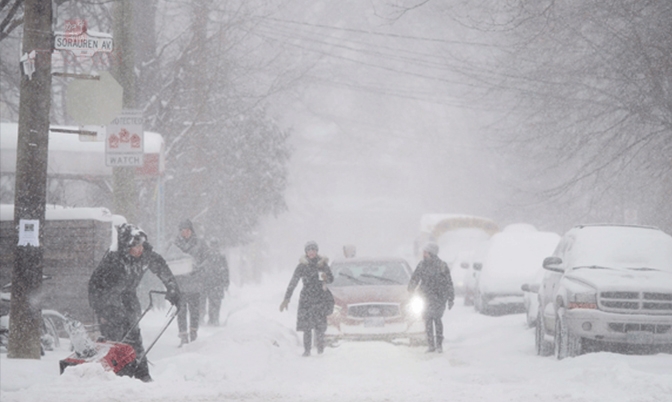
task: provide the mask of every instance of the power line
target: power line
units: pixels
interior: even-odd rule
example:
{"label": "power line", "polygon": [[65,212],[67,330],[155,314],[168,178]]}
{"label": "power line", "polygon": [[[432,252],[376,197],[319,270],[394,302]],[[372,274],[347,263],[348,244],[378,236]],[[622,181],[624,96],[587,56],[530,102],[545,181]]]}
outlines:
{"label": "power line", "polygon": [[449,44],[455,44],[476,46],[489,47],[495,47],[495,45],[484,43],[442,39],[443,38],[435,38],[396,34],[390,33],[383,33],[351,28],[345,28],[321,24],[310,23],[283,19],[270,17],[257,17],[260,19],[265,20],[269,20],[281,23],[308,26],[327,29],[349,32],[378,36],[389,37],[401,39]]}

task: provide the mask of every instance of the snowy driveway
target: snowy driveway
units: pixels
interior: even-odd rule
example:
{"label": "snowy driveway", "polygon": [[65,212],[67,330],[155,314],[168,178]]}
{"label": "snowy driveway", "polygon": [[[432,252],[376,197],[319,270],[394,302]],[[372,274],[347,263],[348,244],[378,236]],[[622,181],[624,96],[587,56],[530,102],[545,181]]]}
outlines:
{"label": "snowy driveway", "polygon": [[[597,353],[559,361],[552,357],[544,358],[534,355],[533,330],[526,328],[524,314],[495,317],[482,316],[462,305],[459,298],[454,309],[445,314],[446,337],[444,354],[425,354],[424,349],[393,345],[383,342],[345,343],[336,348],[328,348],[322,356],[301,357],[302,348],[300,338],[293,330],[296,314],[297,298],[291,301],[289,313],[278,313],[278,304],[283,299],[285,275],[268,281],[266,285],[234,288],[225,301],[222,318],[227,322],[220,328],[202,327],[198,341],[179,349],[176,324],[167,331],[150,354],[154,382],[149,384],[104,372],[100,366],[93,364],[70,368],[60,377],[58,373],[58,360],[69,354],[65,350],[50,352],[40,361],[8,360],[4,354],[0,358],[0,398],[1,402],[26,401],[309,401],[442,401],[461,402],[494,401],[668,402],[672,400],[672,355],[629,356],[610,353]],[[152,313],[142,327],[146,345],[163,322],[165,312]]]}

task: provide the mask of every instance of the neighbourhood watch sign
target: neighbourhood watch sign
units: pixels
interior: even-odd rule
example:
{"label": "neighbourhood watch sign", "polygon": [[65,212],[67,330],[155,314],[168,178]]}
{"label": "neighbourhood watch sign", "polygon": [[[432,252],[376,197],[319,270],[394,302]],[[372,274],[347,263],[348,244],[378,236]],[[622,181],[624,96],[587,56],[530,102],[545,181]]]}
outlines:
{"label": "neighbourhood watch sign", "polygon": [[105,148],[106,166],[116,167],[131,166],[143,166],[144,146],[143,115],[141,110],[122,110],[121,114],[106,126],[106,143]]}

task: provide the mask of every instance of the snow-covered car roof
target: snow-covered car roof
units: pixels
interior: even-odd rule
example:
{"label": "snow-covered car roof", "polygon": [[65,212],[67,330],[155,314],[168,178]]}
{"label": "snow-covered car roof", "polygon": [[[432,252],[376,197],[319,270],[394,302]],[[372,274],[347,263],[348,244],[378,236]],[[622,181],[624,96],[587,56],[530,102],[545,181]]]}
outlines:
{"label": "snow-covered car roof", "polygon": [[565,237],[572,240],[570,256],[571,260],[565,262],[568,267],[589,266],[595,265],[616,268],[649,268],[672,272],[672,236],[655,227],[623,225],[595,224],[597,225],[583,225],[572,228]]}
{"label": "snow-covered car roof", "polygon": [[542,266],[544,259],[552,254],[561,238],[558,234],[551,232],[513,231],[511,232],[501,232],[494,235],[490,240],[484,255],[483,266],[479,279],[479,286],[486,288],[490,291],[494,291],[498,289],[519,289],[521,284],[529,280]]}

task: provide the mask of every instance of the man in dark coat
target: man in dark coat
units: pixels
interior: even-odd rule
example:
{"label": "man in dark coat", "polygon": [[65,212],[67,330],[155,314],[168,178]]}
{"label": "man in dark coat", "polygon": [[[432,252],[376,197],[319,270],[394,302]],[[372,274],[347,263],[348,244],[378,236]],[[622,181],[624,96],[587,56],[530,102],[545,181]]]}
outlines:
{"label": "man in dark coat", "polygon": [[300,293],[296,329],[303,332],[304,352],[303,356],[310,356],[312,345],[312,331],[315,330],[315,339],[318,355],[324,352],[324,337],[327,327],[327,316],[332,313],[334,304],[333,296],[325,285],[333,282],[334,277],[328,265],[328,259],[318,255],[318,244],[311,240],[305,246],[305,256],[301,257],[288,286],[284,299],[280,306],[280,311],[286,310],[294,290],[301,278],[303,287]]}
{"label": "man in dark coat", "polygon": [[408,291],[413,292],[417,289],[425,301],[426,308],[423,314],[428,342],[428,352],[442,352],[443,330],[442,318],[447,304],[450,310],[454,303],[454,289],[449,269],[446,263],[437,257],[439,249],[437,243],[429,242],[423,249],[423,259],[418,265],[412,276],[408,286]]}
{"label": "man in dark coat", "polygon": [[[178,286],[165,260],[158,254],[152,250],[152,246],[147,241],[147,234],[135,225],[125,223],[117,227],[117,245],[108,250],[90,278],[88,286],[89,302],[97,317],[100,328],[101,335],[108,340],[127,343],[133,347],[139,359],[144,353],[140,329],[136,327],[128,332],[141,315],[141,307],[136,291],[144,274],[148,269],[160,278],[167,290],[165,298],[174,305],[179,304],[180,294]],[[138,363],[134,376],[146,382],[151,381],[146,357]]]}
{"label": "man in dark coat", "polygon": [[175,241],[175,245],[184,252],[190,255],[194,258],[197,269],[202,270],[202,282],[200,304],[200,317],[202,321],[205,317],[207,305],[208,324],[214,326],[218,326],[222,300],[224,297],[224,292],[229,286],[229,271],[227,261],[225,257],[215,250],[211,249],[203,240],[196,235],[192,222],[189,219],[182,221],[179,225],[180,232]]}

